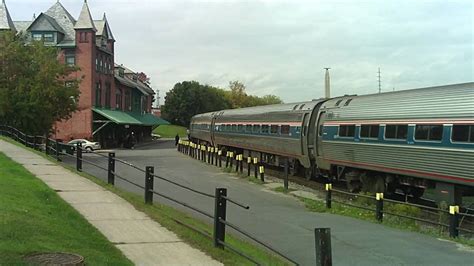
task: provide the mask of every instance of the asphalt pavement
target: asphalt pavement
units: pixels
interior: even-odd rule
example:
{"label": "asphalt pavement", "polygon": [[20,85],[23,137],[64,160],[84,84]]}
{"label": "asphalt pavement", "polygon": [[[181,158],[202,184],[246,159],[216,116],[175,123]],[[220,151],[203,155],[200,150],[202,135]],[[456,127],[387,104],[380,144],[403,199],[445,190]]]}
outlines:
{"label": "asphalt pavement", "polygon": [[[240,227],[302,265],[315,265],[315,249],[314,228],[331,227],[332,241],[332,256],[334,265],[474,265],[474,249],[453,242],[414,232],[405,231],[370,222],[332,214],[310,212],[294,197],[275,192],[261,185],[257,185],[224,172],[218,168],[193,159],[176,151],[173,141],[162,141],[131,150],[116,150],[116,157],[129,162],[143,169],[147,166],[154,166],[157,175],[213,195],[217,187],[228,188],[228,197],[251,207],[248,211],[233,204],[228,204],[227,220]],[[212,214],[214,207],[213,199],[194,193],[155,178],[155,190],[184,202]],[[140,185],[144,185],[145,174],[116,161],[116,173]],[[155,201],[170,205],[185,211],[204,221],[212,223],[209,218],[155,195]],[[143,190],[116,177],[116,186],[128,191],[143,195]],[[84,162],[83,170],[105,180],[107,176],[106,172]],[[86,154],[85,158],[106,167],[108,159],[92,154]],[[76,162],[71,158],[64,158],[64,162],[72,165]]]}

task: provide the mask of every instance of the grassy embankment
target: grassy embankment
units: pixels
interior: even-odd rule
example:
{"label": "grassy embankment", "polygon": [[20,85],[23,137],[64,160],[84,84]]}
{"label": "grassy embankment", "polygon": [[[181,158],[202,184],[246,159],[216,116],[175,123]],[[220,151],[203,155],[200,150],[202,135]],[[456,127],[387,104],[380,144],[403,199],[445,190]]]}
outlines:
{"label": "grassy embankment", "polygon": [[87,264],[92,265],[132,265],[132,263],[97,230],[90,224],[76,211],[58,196],[55,192],[20,165],[14,162],[2,153],[0,154],[0,265],[13,265],[24,264],[23,257],[28,254],[39,252],[67,252],[79,254],[84,257]]}
{"label": "grassy embankment", "polygon": [[161,125],[159,126],[153,130],[153,133],[158,134],[162,137],[165,138],[174,138],[178,133],[181,138],[183,137],[187,137],[186,128],[181,126],[175,125]]}
{"label": "grassy embankment", "polygon": [[[100,185],[110,191],[118,195],[129,202],[138,210],[143,212],[166,228],[175,233],[188,244],[202,251],[226,265],[254,265],[253,263],[231,251],[227,249],[222,250],[214,247],[211,239],[204,236],[189,228],[191,226],[212,236],[213,229],[212,225],[198,220],[183,212],[159,203],[155,201],[154,205],[148,205],[144,203],[143,196],[121,190],[104,182],[93,176],[83,172],[76,172],[74,168],[66,165],[61,165],[66,168]],[[226,233],[225,241],[243,253],[266,265],[290,265],[285,259],[280,258],[253,244]],[[6,138],[0,136],[0,138],[16,145],[24,148],[21,144],[15,142],[10,139]],[[40,155],[44,156],[44,154],[28,148],[25,148]],[[56,161],[48,157],[44,157],[55,163]]]}

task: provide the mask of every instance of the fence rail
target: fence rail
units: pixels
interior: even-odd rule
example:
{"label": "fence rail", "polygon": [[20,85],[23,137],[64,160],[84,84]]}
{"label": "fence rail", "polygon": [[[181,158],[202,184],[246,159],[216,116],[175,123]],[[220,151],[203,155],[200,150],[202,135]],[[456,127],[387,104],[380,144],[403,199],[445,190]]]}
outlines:
{"label": "fence rail", "polygon": [[[95,167],[106,172],[108,177],[107,180],[109,184],[114,185],[116,178],[133,185],[144,190],[144,199],[146,204],[153,204],[153,195],[156,195],[201,214],[206,217],[214,220],[214,233],[212,236],[201,230],[177,220],[173,219],[178,223],[206,237],[211,237],[216,248],[226,248],[256,264],[261,265],[256,259],[233,246],[229,245],[225,240],[226,233],[225,228],[226,225],[259,244],[280,257],[295,265],[299,265],[296,262],[262,241],[235,225],[225,220],[227,207],[227,201],[246,210],[251,207],[227,196],[227,189],[223,188],[216,188],[216,194],[214,195],[207,193],[154,174],[154,166],[148,166],[144,169],[124,160],[115,157],[115,153],[112,152],[106,155],[92,151],[88,151],[82,148],[80,144],[76,145],[66,144],[56,140],[41,136],[34,136],[28,135],[10,126],[0,125],[0,134],[9,137],[18,142],[26,146],[45,153],[48,156],[54,157],[57,161],[61,161],[61,157],[64,156],[76,159],[76,170],[82,172],[84,163]],[[166,182],[201,196],[214,199],[214,215],[210,214],[205,211],[180,200],[164,194],[154,187],[154,180],[155,178]],[[137,170],[143,173],[145,184],[144,186],[134,182],[118,174],[115,168],[117,162]],[[218,165],[218,152],[206,153],[203,149],[201,153],[196,150],[186,149],[187,155],[199,157],[201,160]],[[107,168],[82,156],[86,153],[108,159]],[[240,163],[236,163],[237,167],[242,171],[241,160]],[[261,175],[263,180],[263,170],[261,170]],[[221,157],[219,164],[222,165]],[[224,194],[220,193],[225,190]]]}

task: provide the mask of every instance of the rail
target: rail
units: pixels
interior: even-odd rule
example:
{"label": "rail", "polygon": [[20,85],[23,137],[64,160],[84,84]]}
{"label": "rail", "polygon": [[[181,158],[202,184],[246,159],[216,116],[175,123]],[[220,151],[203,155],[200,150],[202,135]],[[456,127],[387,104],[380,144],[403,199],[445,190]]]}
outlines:
{"label": "rail", "polygon": [[[0,125],[0,134],[9,137],[18,142],[26,146],[37,150],[61,162],[64,157],[71,158],[76,160],[76,170],[82,173],[84,165],[89,165],[94,167],[107,173],[107,180],[108,184],[115,185],[116,178],[139,188],[143,190],[145,203],[149,204],[153,204],[153,194],[180,205],[204,216],[210,219],[214,220],[214,233],[212,236],[208,233],[204,231],[170,217],[172,219],[178,223],[208,238],[212,238],[216,248],[225,248],[258,265],[262,264],[251,256],[231,245],[225,241],[225,225],[226,225],[284,259],[293,264],[298,265],[296,262],[244,230],[224,219],[226,211],[227,201],[246,210],[251,209],[248,205],[241,203],[237,200],[227,196],[227,192],[213,195],[179,183],[164,177],[154,174],[154,167],[148,166],[144,169],[124,160],[115,157],[115,153],[111,152],[107,155],[102,154],[94,151],[88,151],[79,145],[73,145],[62,143],[57,140],[42,136],[36,136],[28,135],[12,127],[8,126]],[[183,201],[172,197],[161,192],[154,188],[154,179],[158,179],[201,196],[213,199],[214,203],[214,215],[209,213]],[[137,170],[144,174],[145,185],[138,184],[126,177],[120,175],[115,168],[117,162]],[[84,154],[98,156],[107,160],[107,166],[103,166],[94,161],[89,158],[84,158]],[[228,191],[225,189],[216,187],[216,191]],[[198,156],[204,160],[206,159],[204,153]],[[211,155],[209,154],[207,160],[211,160]],[[215,158],[215,163],[217,166],[217,158]],[[214,164],[214,155],[212,159]]]}

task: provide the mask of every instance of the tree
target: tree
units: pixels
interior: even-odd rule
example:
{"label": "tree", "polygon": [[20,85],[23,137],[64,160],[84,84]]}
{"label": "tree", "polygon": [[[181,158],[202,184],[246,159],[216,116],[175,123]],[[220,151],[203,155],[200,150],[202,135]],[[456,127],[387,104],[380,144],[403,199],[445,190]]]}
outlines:
{"label": "tree", "polygon": [[231,106],[223,90],[206,85],[202,85],[195,81],[183,81],[185,82],[178,83],[174,85],[173,89],[168,92],[165,97],[165,103],[162,108],[162,112],[163,118],[174,124],[182,125],[187,127],[189,125],[191,117],[197,114],[202,113],[230,108]]}
{"label": "tree", "polygon": [[53,124],[57,121],[69,118],[76,109],[79,92],[78,87],[80,80],[69,75],[78,69],[59,62],[56,48],[44,46],[41,42],[26,43],[24,36],[5,31],[0,33],[0,121],[30,134],[47,134],[52,128]]}
{"label": "tree", "polygon": [[244,84],[238,81],[230,81],[229,84],[230,94],[227,95],[231,103],[232,108],[238,108],[255,106],[275,104],[280,104],[284,102],[278,97],[274,95],[266,95],[262,97],[255,96],[251,95],[247,95],[245,91],[246,88]]}

